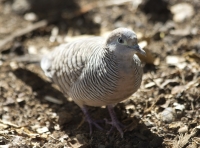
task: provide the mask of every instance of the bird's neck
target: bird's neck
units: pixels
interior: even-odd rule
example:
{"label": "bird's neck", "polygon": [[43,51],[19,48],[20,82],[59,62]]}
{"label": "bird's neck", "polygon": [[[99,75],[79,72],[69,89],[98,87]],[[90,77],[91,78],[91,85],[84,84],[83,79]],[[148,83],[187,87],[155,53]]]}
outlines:
{"label": "bird's neck", "polygon": [[120,63],[124,61],[126,62],[130,62],[133,61],[134,53],[132,53],[118,52],[111,50],[108,49],[104,51],[104,56],[110,57],[108,58],[116,61],[119,61]]}

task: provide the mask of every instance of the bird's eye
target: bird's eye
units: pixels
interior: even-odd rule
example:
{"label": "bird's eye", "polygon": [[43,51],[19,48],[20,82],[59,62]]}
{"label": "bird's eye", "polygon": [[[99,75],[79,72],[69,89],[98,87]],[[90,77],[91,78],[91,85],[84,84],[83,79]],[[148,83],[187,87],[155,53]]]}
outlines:
{"label": "bird's eye", "polygon": [[125,41],[121,38],[118,38],[118,42],[121,44],[125,43],[123,42]]}

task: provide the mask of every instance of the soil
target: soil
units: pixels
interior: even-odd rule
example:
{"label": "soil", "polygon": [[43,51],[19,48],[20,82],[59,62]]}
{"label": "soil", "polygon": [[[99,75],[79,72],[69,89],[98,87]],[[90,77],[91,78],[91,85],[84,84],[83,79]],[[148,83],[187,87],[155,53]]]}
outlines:
{"label": "soil", "polygon": [[[171,0],[167,1],[163,0],[149,0],[143,1],[137,8],[132,1],[119,4],[114,1],[107,3],[104,1],[94,2],[89,0],[66,2],[62,0],[60,3],[53,1],[42,0],[36,3],[32,0],[22,1],[1,0],[0,3],[0,147],[4,148],[13,147],[33,147],[62,148],[62,147],[101,148],[196,148],[200,147],[200,4],[198,0]],[[39,60],[42,55],[50,51],[56,46],[62,43],[67,42],[77,37],[93,35],[103,35],[118,27],[127,27],[133,29],[138,35],[139,41],[147,53],[146,57],[140,56],[144,65],[144,70],[143,81],[139,90],[128,99],[116,105],[115,110],[119,119],[126,127],[124,130],[124,137],[122,138],[117,130],[113,130],[112,134],[106,134],[110,127],[103,122],[100,124],[106,131],[102,131],[94,128],[91,136],[89,133],[89,128],[88,123],[84,122],[84,116],[81,110],[70,98],[66,98],[56,85],[51,82],[44,74],[39,65]],[[194,15],[181,22],[177,22],[173,17],[174,14],[170,11],[170,7],[184,2],[193,7]],[[107,109],[104,105],[103,107],[88,107],[92,117],[97,120],[110,119]],[[49,22],[30,30],[25,29],[33,25],[42,20]],[[35,20],[32,14],[38,17]]]}

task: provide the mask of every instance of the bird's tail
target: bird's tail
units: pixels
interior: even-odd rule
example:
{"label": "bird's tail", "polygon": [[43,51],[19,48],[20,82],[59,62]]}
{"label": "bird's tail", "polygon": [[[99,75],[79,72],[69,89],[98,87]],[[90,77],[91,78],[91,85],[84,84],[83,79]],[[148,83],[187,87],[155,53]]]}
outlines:
{"label": "bird's tail", "polygon": [[52,60],[47,56],[44,56],[41,60],[40,65],[42,69],[47,77],[52,78],[53,73],[51,72],[54,72],[50,70],[52,64]]}

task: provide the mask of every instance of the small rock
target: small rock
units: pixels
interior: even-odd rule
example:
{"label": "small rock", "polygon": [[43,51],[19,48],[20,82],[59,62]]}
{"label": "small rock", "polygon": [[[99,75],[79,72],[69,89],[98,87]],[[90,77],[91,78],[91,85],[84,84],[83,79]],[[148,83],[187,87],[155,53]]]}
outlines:
{"label": "small rock", "polygon": [[11,146],[9,145],[0,145],[0,148],[9,148]]}
{"label": "small rock", "polygon": [[189,126],[185,125],[184,126],[179,128],[178,132],[180,133],[184,133],[188,132],[188,127]]}
{"label": "small rock", "polygon": [[60,130],[60,125],[58,124],[54,126],[55,131],[56,130]]}
{"label": "small rock", "polygon": [[142,2],[142,0],[133,0],[132,2],[134,10],[135,9],[139,8],[138,7]]}
{"label": "small rock", "polygon": [[12,3],[12,7],[13,11],[19,14],[22,14],[27,11],[31,8],[31,6],[28,0],[14,0],[13,5]]}
{"label": "small rock", "polygon": [[18,98],[15,100],[19,103],[23,103],[25,101],[24,98]]}
{"label": "small rock", "polygon": [[177,110],[184,111],[185,107],[185,106],[176,102],[174,103],[173,104],[175,109]]}
{"label": "small rock", "polygon": [[193,6],[187,3],[180,3],[178,4],[177,4],[171,7],[171,9],[170,9],[173,14],[174,14],[173,19],[174,21],[180,23],[185,21],[186,20],[191,18],[194,14],[194,10]]}
{"label": "small rock", "polygon": [[176,65],[179,63],[185,62],[185,58],[184,58],[180,56],[167,56],[166,58],[166,62],[167,64],[175,66]]}
{"label": "small rock", "polygon": [[17,63],[13,61],[14,62],[10,62],[10,67],[14,70],[18,68],[18,67]]}
{"label": "small rock", "polygon": [[52,42],[55,42],[58,36],[59,32],[59,28],[58,27],[54,27],[51,31],[51,35],[49,39],[51,43]]}
{"label": "small rock", "polygon": [[92,18],[94,18],[93,21],[98,24],[100,24],[102,21],[102,17],[99,15],[97,15]]}
{"label": "small rock", "polygon": [[69,136],[67,135],[63,135],[63,136],[59,138],[59,141],[63,142],[69,138]]}
{"label": "small rock", "polygon": [[144,121],[144,123],[147,127],[151,127],[154,126],[154,123],[149,120],[145,120],[147,121]]}
{"label": "small rock", "polygon": [[46,127],[42,127],[42,128],[37,129],[37,133],[41,134],[49,131],[50,130]]}
{"label": "small rock", "polygon": [[28,13],[27,12],[24,16],[24,19],[28,21],[33,22],[37,20],[38,19],[36,14],[32,12]]}
{"label": "small rock", "polygon": [[1,124],[0,122],[0,130],[8,128],[9,126],[5,124]]}
{"label": "small rock", "polygon": [[164,122],[169,123],[175,120],[176,114],[174,109],[170,107],[167,108],[160,113],[161,120]]}
{"label": "small rock", "polygon": [[8,97],[4,103],[2,104],[6,106],[7,105],[12,105],[16,102],[15,101],[13,98],[9,97]]}

